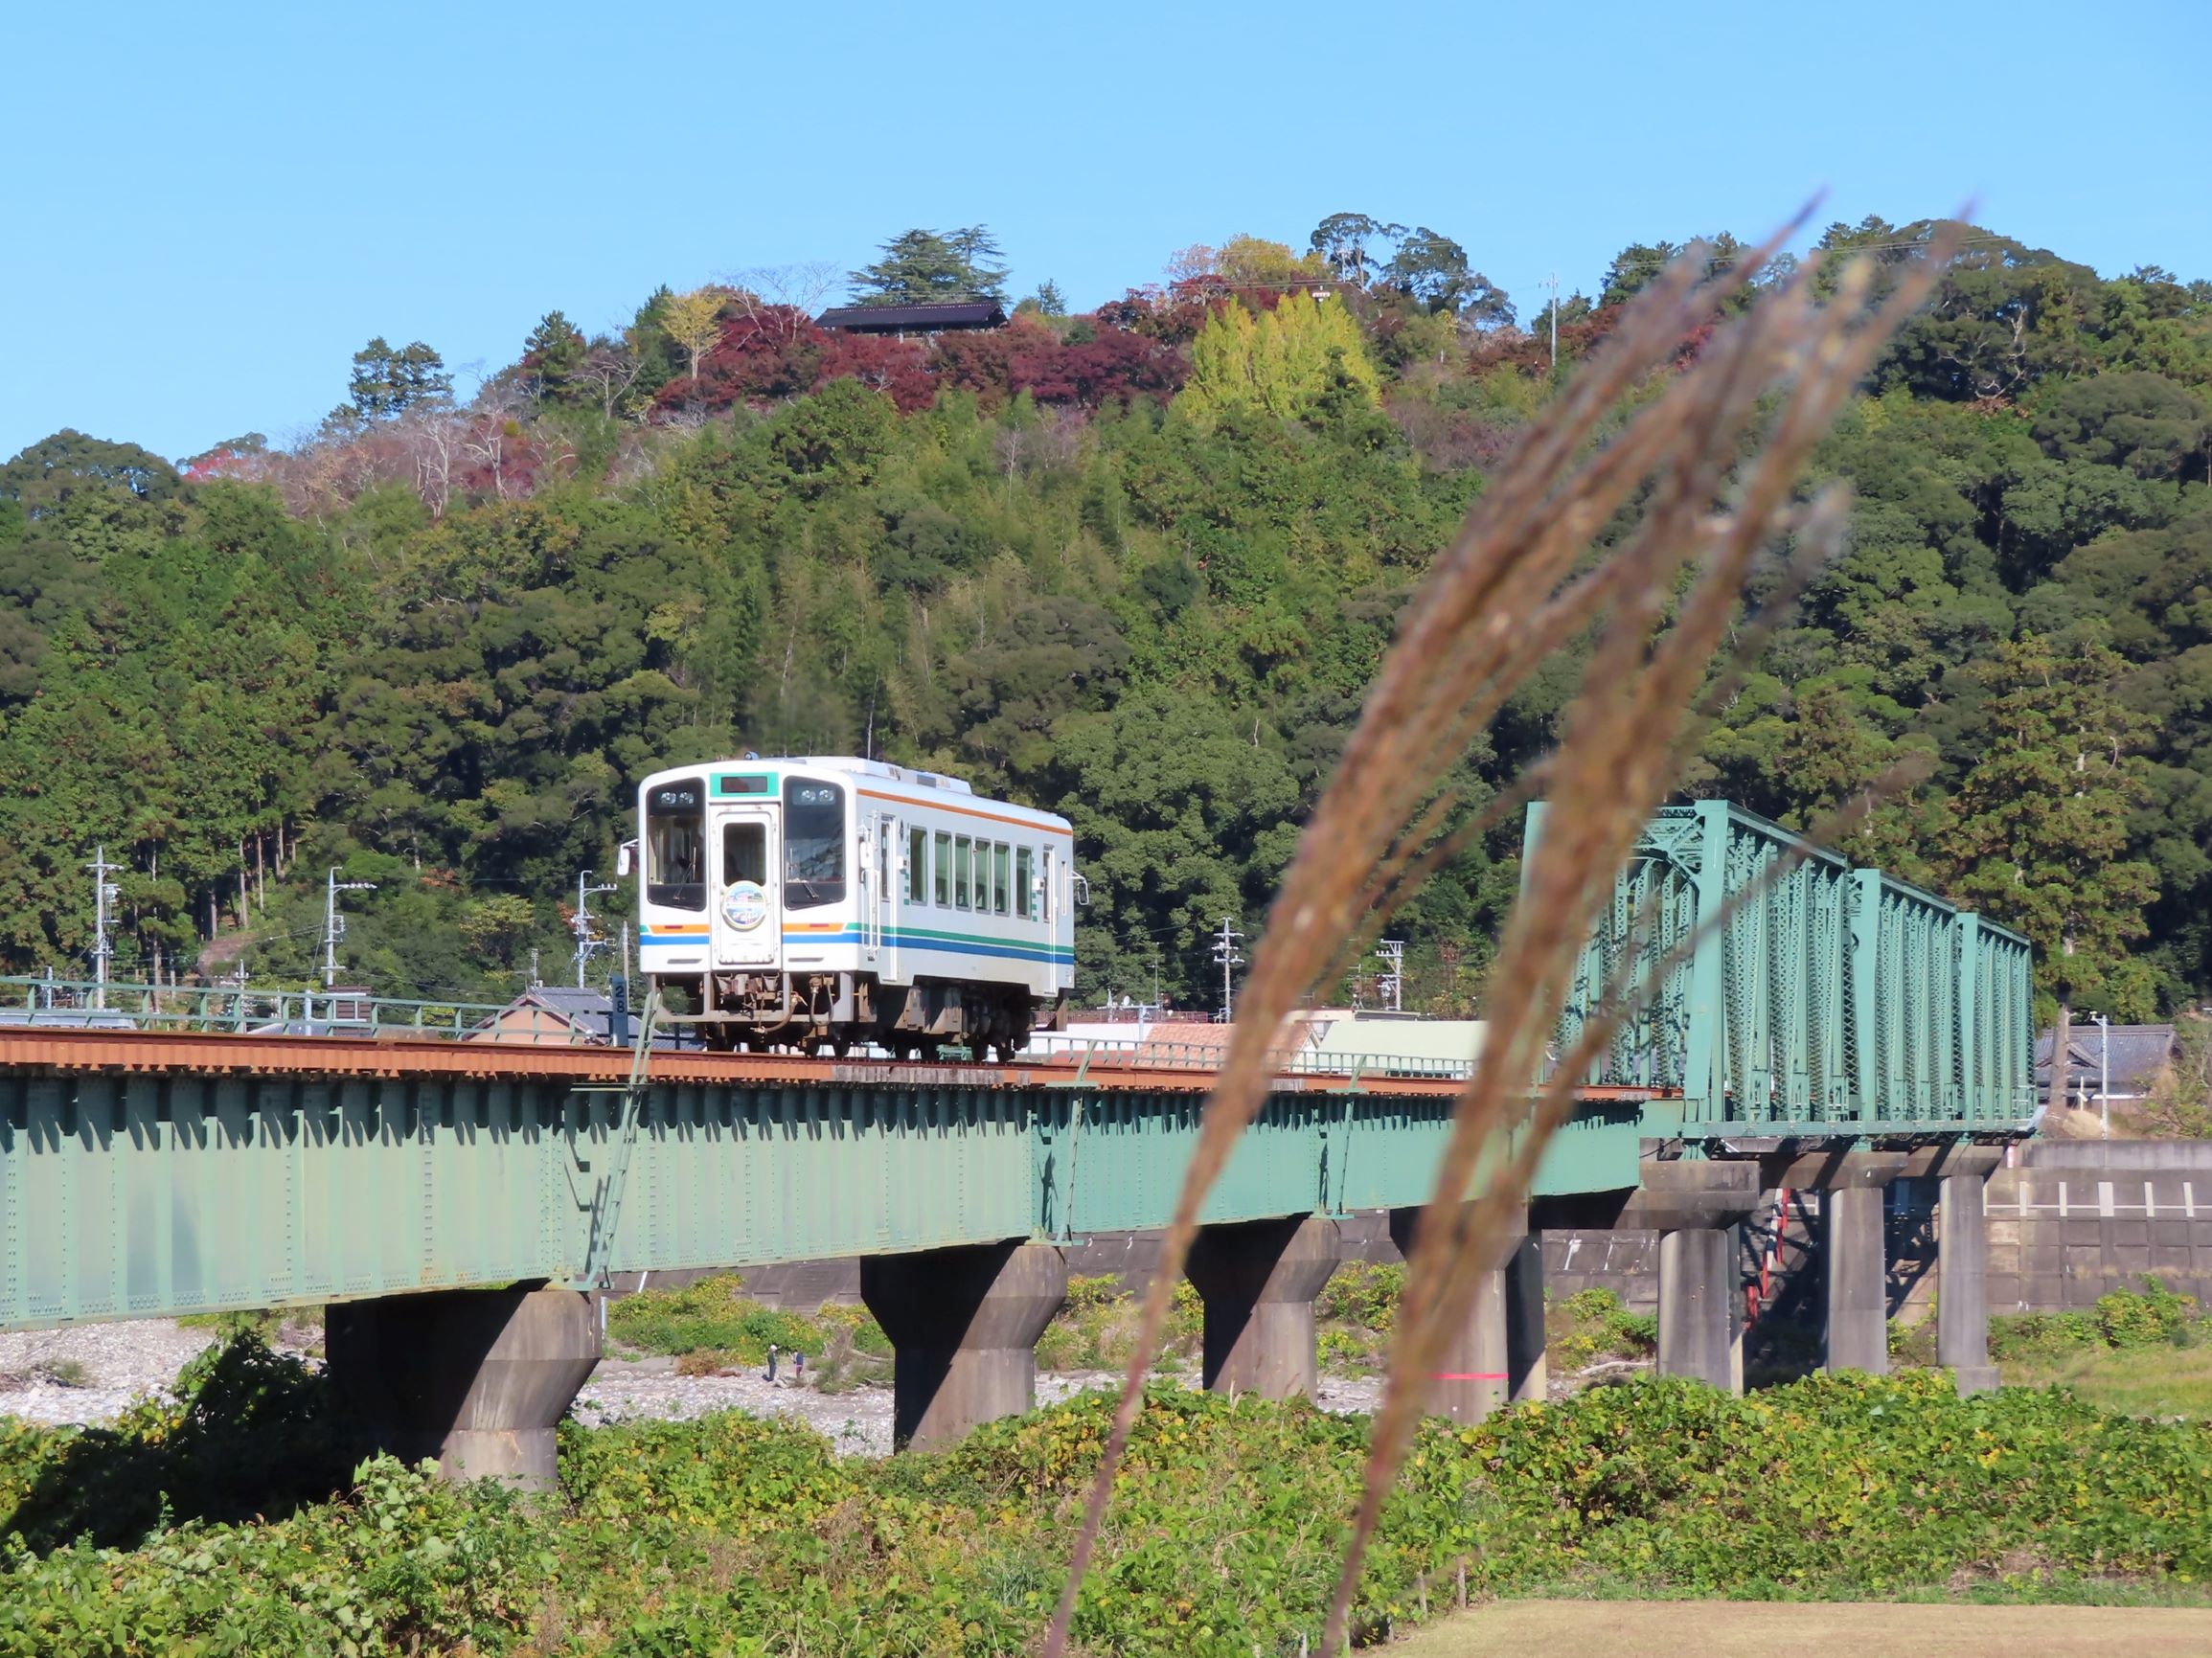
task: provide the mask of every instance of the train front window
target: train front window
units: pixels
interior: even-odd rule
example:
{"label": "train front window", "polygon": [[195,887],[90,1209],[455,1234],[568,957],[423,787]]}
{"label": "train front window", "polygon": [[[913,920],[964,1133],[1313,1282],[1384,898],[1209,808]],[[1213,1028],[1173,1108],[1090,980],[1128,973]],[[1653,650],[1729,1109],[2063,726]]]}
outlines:
{"label": "train front window", "polygon": [[702,910],[706,907],[705,847],[703,809],[705,792],[702,779],[689,779],[656,785],[648,792],[646,803],[647,833],[646,898],[650,905],[686,910]]}
{"label": "train front window", "polygon": [[932,868],[934,899],[935,905],[948,907],[950,903],[950,883],[952,864],[952,837],[947,831],[935,834],[935,854]]}
{"label": "train front window", "polygon": [[784,898],[787,908],[800,909],[841,903],[847,897],[845,790],[832,784],[787,778],[784,784],[786,866]]}
{"label": "train front window", "polygon": [[758,822],[732,822],[723,826],[721,880],[724,888],[742,879],[765,886],[767,881],[766,826]]}
{"label": "train front window", "polygon": [[1033,904],[1034,860],[1032,849],[1024,847],[1015,850],[1014,897],[1015,912],[1019,919],[1031,918]]}
{"label": "train front window", "polygon": [[1006,915],[1009,910],[1011,876],[1011,849],[1002,843],[992,846],[992,909],[995,914]]}

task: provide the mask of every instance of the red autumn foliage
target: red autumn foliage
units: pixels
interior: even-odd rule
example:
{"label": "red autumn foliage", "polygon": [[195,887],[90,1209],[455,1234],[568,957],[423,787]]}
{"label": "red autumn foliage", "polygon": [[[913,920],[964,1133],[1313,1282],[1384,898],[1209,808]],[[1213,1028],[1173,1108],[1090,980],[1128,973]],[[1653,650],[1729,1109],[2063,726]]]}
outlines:
{"label": "red autumn foliage", "polygon": [[724,409],[739,401],[755,401],[798,396],[816,384],[823,358],[835,337],[816,328],[806,313],[786,306],[762,306],[723,321],[719,339],[701,361],[697,391],[700,401],[710,409]]}
{"label": "red autumn foliage", "polygon": [[889,336],[836,333],[828,336],[829,343],[818,365],[815,387],[840,377],[853,377],[889,396],[901,412],[914,412],[931,406],[938,387],[929,371],[928,349],[922,341]]}
{"label": "red autumn foliage", "polygon": [[[1469,374],[1478,375],[1497,367],[1509,367],[1534,377],[1549,373],[1550,358],[1549,324],[1539,316],[1526,331],[1503,328],[1481,336],[1467,358]],[[1559,329],[1559,356],[1562,362],[1580,362],[1615,329],[1622,307],[1614,306],[1597,309],[1585,317],[1562,324]]]}
{"label": "red autumn foliage", "polygon": [[1088,340],[1061,342],[1049,337],[1040,349],[1016,352],[1010,366],[1010,388],[1015,392],[1028,391],[1037,401],[1097,408],[1110,401],[1127,403],[1142,396],[1164,401],[1179,389],[1187,374],[1187,361],[1180,347],[1122,329],[1100,327]]}

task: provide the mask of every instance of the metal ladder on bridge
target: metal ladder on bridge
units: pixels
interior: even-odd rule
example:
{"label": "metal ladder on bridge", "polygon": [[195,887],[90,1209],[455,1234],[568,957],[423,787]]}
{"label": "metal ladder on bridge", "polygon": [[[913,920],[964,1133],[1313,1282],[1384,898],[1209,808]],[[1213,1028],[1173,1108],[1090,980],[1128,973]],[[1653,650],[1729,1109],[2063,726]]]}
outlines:
{"label": "metal ladder on bridge", "polygon": [[620,1093],[623,1102],[607,1169],[600,1177],[593,1196],[582,1282],[587,1288],[606,1289],[614,1237],[620,1215],[628,1169],[641,1128],[647,1095],[652,1038],[661,1009],[657,990],[649,990],[640,1013],[629,1079],[626,1084],[601,1088],[581,1088],[574,1091],[586,1094]]}

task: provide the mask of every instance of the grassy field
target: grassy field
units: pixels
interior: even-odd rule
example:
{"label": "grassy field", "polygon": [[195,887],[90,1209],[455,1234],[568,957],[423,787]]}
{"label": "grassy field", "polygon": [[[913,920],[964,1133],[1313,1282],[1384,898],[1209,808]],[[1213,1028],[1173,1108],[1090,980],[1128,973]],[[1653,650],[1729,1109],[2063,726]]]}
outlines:
{"label": "grassy field", "polygon": [[1772,1658],[1776,1652],[1845,1648],[1863,1658],[1907,1653],[1913,1658],[1965,1658],[1997,1651],[2009,1658],[2184,1658],[2212,1651],[2212,1610],[2135,1607],[1812,1602],[1540,1601],[1503,1601],[1443,1621],[1389,1650],[1407,1658],[1516,1658],[1539,1652],[1546,1658]]}
{"label": "grassy field", "polygon": [[2164,1418],[2212,1419],[2212,1345],[2183,1348],[2155,1347],[2113,1350],[2085,1350],[2009,1361],[1999,1366],[2006,1386],[2065,1385],[2089,1401],[2109,1410]]}

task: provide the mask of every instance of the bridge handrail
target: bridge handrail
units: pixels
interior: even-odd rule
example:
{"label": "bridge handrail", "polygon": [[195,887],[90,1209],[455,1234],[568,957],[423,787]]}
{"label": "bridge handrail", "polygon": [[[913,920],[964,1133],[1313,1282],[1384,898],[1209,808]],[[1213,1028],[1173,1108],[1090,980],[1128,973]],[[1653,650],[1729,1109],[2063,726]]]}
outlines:
{"label": "bridge handrail", "polygon": [[[1129,1038],[1060,1037],[1045,1032],[1032,1038],[1032,1049],[1021,1056],[1023,1063],[1035,1065],[1108,1065],[1118,1069],[1219,1070],[1227,1056],[1221,1045]],[[1380,1053],[1328,1051],[1301,1044],[1284,1044],[1271,1050],[1270,1064],[1276,1075],[1345,1077],[1375,1076],[1464,1079],[1473,1073],[1473,1060]]]}
{"label": "bridge handrail", "polygon": [[352,990],[286,989],[231,986],[161,986],[0,974],[0,1032],[10,1028],[114,1029],[201,1033],[399,1036],[452,1040],[490,1039],[579,1046],[604,1042],[554,1010],[449,1000],[422,1000],[372,996]]}

